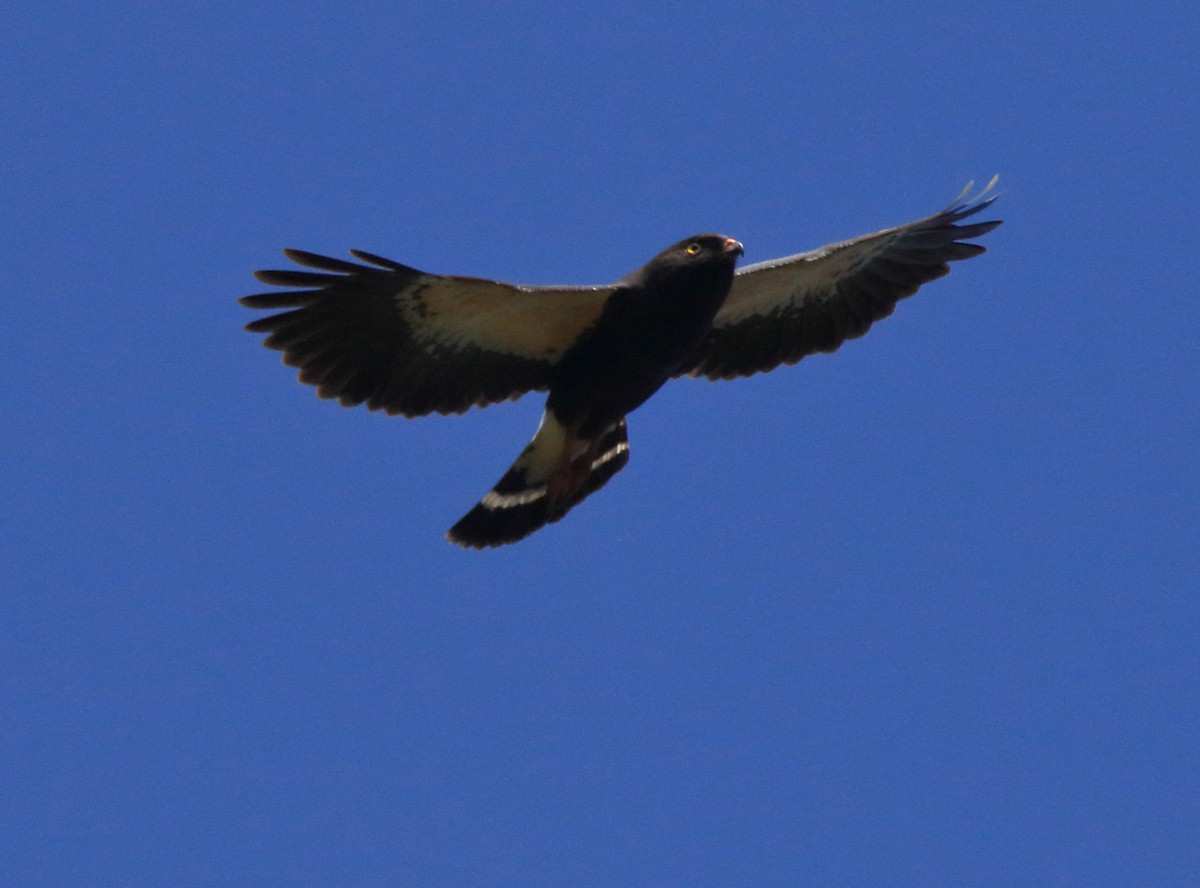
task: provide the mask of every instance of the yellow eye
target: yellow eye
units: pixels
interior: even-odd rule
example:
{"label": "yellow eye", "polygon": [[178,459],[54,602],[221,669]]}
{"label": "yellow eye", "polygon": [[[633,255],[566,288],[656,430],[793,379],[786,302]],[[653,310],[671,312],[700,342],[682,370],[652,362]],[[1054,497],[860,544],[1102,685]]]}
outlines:
{"label": "yellow eye", "polygon": [[701,250],[701,246],[698,242],[694,242],[689,244],[685,248],[685,252],[690,255],[694,255],[698,254]]}

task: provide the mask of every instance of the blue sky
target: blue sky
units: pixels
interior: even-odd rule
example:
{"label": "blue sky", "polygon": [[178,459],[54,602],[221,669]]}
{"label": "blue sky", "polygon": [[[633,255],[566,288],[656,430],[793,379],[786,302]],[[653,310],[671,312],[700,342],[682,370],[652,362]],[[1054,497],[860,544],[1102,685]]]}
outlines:
{"label": "blue sky", "polygon": [[[1200,868],[1200,477],[1200,314],[1194,188],[1198,117],[1197,16],[1191,4],[906,4],[620,3],[597,4],[35,4],[9,12],[0,44],[0,152],[7,388],[0,431],[0,704],[0,881],[12,885],[1186,885]],[[713,229],[739,238],[755,262],[921,217],[996,171],[1003,176],[988,253],[926,288],[861,340],[788,369],[732,383],[673,382],[630,418],[631,466],[563,522],[502,551],[462,552],[441,537],[512,461],[538,422],[537,396],[457,417],[401,421],[320,401],[240,326],[254,316],[235,304],[285,245],[335,255],[357,246],[425,269],[533,283],[611,282],[684,235]]]}

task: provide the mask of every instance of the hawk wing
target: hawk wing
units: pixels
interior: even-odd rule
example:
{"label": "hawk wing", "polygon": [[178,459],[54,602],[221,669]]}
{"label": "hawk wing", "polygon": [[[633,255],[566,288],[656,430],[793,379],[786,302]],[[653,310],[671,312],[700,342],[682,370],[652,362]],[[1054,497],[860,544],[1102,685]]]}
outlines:
{"label": "hawk wing", "polygon": [[949,273],[948,263],[985,253],[985,247],[963,241],[979,237],[1000,225],[1000,221],[956,224],[990,206],[996,197],[985,197],[997,181],[995,177],[979,195],[970,198],[971,183],[947,209],[928,218],[800,254],[750,265],[738,270],[729,295],[714,320],[713,329],[693,359],[677,375],[705,376],[711,379],[729,379],[796,363],[809,354],[835,351],[844,341],[863,335],[873,323],[891,314],[898,300],[914,294],[921,285]]}
{"label": "hawk wing", "polygon": [[290,309],[246,324],[247,331],[268,334],[264,344],[283,353],[283,363],[299,368],[299,380],[316,387],[319,396],[394,414],[462,413],[471,407],[507,400],[548,386],[550,371],[576,339],[599,315],[612,287],[527,287],[473,278],[429,274],[362,251],[350,251],[366,265],[295,250],[283,251],[293,262],[319,271],[273,270],[255,272],[260,282],[294,289],[242,297],[240,304],[253,309]]}

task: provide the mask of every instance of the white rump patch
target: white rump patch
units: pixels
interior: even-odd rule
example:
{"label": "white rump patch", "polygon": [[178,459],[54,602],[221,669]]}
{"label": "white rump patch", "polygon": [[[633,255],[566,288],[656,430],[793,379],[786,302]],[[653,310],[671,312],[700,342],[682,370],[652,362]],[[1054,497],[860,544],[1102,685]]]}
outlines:
{"label": "white rump patch", "polygon": [[543,484],[553,473],[558,466],[567,441],[567,430],[550,411],[546,409],[542,416],[537,432],[516,462],[515,468],[520,468],[525,476],[526,483],[532,486]]}

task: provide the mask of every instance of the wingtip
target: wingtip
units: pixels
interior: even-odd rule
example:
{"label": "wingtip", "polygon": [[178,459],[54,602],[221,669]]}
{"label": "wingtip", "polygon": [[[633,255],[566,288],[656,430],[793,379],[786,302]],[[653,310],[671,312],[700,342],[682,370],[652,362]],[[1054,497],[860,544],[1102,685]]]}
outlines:
{"label": "wingtip", "polygon": [[960,210],[968,208],[982,209],[990,205],[1000,196],[1000,192],[992,193],[1000,178],[1000,173],[995,173],[979,193],[972,194],[975,186],[975,180],[970,180],[955,199],[948,205],[947,210]]}
{"label": "wingtip", "polygon": [[356,258],[371,265],[391,271],[403,273],[415,273],[420,274],[419,270],[412,267],[363,250],[355,249],[349,249],[350,254]]}

